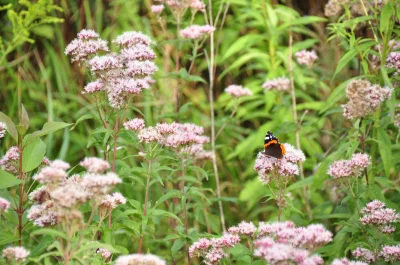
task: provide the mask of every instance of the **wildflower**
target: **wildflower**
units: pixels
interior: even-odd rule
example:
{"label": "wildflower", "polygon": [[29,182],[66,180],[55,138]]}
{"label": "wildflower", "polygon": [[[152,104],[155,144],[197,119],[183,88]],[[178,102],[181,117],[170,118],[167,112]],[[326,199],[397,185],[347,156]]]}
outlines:
{"label": "wildflower", "polygon": [[[278,241],[282,241],[283,238],[292,238],[294,235],[295,229],[295,225],[293,222],[289,221],[284,221],[286,222],[278,222],[270,223],[260,222],[258,230],[258,237],[267,236],[265,235],[276,238]],[[284,231],[283,233],[281,232]],[[290,235],[289,237],[287,236]]]}
{"label": "wildflower", "polygon": [[56,215],[58,224],[59,223],[67,224],[69,225],[82,224],[83,218],[83,214],[79,210],[69,209],[68,209],[66,210],[57,211],[57,215]]}
{"label": "wildflower", "polygon": [[5,123],[1,122],[0,123],[0,139],[4,137],[6,133],[7,127]]}
{"label": "wildflower", "polygon": [[126,48],[131,47],[137,44],[142,44],[148,46],[154,43],[153,42],[147,35],[146,35],[140,32],[130,31],[131,32],[126,32],[118,36],[117,37],[113,42],[118,44],[120,47],[124,47]]}
{"label": "wildflower", "polygon": [[96,252],[96,253],[100,253],[101,257],[105,260],[109,260],[112,254],[109,250],[103,248],[99,248]]}
{"label": "wildflower", "polygon": [[330,264],[333,265],[368,265],[368,263],[357,261],[350,261],[346,258],[343,258],[339,259],[334,259],[332,263]]}
{"label": "wildflower", "polygon": [[164,265],[167,263],[166,262],[157,256],[150,254],[129,254],[131,255],[126,255],[118,257],[115,262],[115,265],[133,265],[137,264],[144,265]]}
{"label": "wildflower", "polygon": [[123,125],[126,130],[129,130],[138,131],[144,128],[145,124],[144,120],[142,119],[136,118],[131,120],[130,120],[124,123]]}
{"label": "wildflower", "polygon": [[41,186],[41,187],[35,190],[29,194],[29,199],[37,204],[41,204],[50,199],[49,191],[47,186]]}
{"label": "wildflower", "polygon": [[30,252],[28,251],[23,247],[17,246],[19,247],[9,247],[3,250],[2,255],[8,262],[20,262],[25,261],[28,256],[29,256]]}
{"label": "wildflower", "polygon": [[284,145],[285,150],[284,159],[291,163],[304,162],[306,158],[305,157],[304,153],[300,150],[297,149],[293,146],[287,143],[282,144]]}
{"label": "wildflower", "polygon": [[164,5],[160,4],[162,5],[152,5],[151,7],[151,11],[156,14],[160,14],[163,10],[164,9]]}
{"label": "wildflower", "polygon": [[400,52],[390,52],[386,59],[386,66],[390,68],[395,68],[398,72],[400,69]]}
{"label": "wildflower", "polygon": [[109,51],[108,45],[107,41],[100,39],[98,34],[92,30],[87,30],[83,29],[82,31],[78,33],[78,38],[73,40],[65,49],[65,54],[72,57],[71,62],[78,61],[83,62],[87,60],[89,56],[95,54],[100,51],[105,51],[105,52]]}
{"label": "wildflower", "polygon": [[54,201],[59,206],[67,208],[73,208],[80,204],[84,203],[89,199],[90,195],[91,194],[87,191],[80,185],[76,183],[69,183],[54,190],[54,191],[50,192],[50,196]]}
{"label": "wildflower", "polygon": [[87,157],[82,162],[81,160],[80,165],[85,168],[88,172],[93,173],[103,173],[110,168],[110,164],[106,161],[102,159],[95,157]]}
{"label": "wildflower", "polygon": [[288,78],[284,77],[280,77],[274,79],[265,81],[262,86],[264,88],[267,90],[286,91],[290,89],[290,81]]}
{"label": "wildflower", "polygon": [[341,160],[333,162],[330,166],[327,173],[332,177],[336,179],[354,176],[352,177],[359,177],[364,169],[367,168],[370,163],[370,158],[367,154],[358,153],[354,154],[353,154],[351,159],[349,160]]}
{"label": "wildflower", "polygon": [[371,250],[360,247],[358,247],[352,252],[353,256],[357,258],[358,259],[362,260],[366,262],[371,263],[375,262],[375,256],[373,252]]}
{"label": "wildflower", "polygon": [[46,157],[44,157],[42,161],[42,165],[46,165],[46,166],[50,165],[51,161]]}
{"label": "wildflower", "polygon": [[203,2],[202,0],[190,0],[189,7],[194,10],[196,11],[200,11],[204,13],[205,11],[206,6]]}
{"label": "wildflower", "polygon": [[202,25],[204,26],[196,25],[192,25],[180,31],[180,35],[184,38],[189,39],[198,39],[202,37],[215,31],[215,27],[208,25]]}
{"label": "wildflower", "polygon": [[360,218],[361,224],[375,226],[382,232],[386,233],[390,232],[394,232],[395,228],[392,226],[387,227],[391,223],[398,222],[400,217],[400,216],[394,209],[386,208],[384,203],[378,200],[374,200],[366,205],[361,211],[364,215]]}
{"label": "wildflower", "polygon": [[215,238],[211,239],[211,243],[212,247],[217,248],[228,248],[232,247],[240,242],[240,236],[227,233],[222,236],[223,237],[217,238]]}
{"label": "wildflower", "polygon": [[213,157],[213,152],[204,150],[204,148],[203,144],[195,144],[182,148],[180,152],[183,154],[189,155],[193,157],[194,159],[199,161],[202,160],[211,160]]}
{"label": "wildflower", "polygon": [[36,204],[31,207],[28,211],[27,218],[32,221],[34,221],[34,224],[41,227],[49,226],[53,225],[57,223],[57,215],[55,211],[54,204],[53,200],[49,200],[41,204]]}
{"label": "wildflower", "polygon": [[108,194],[105,196],[99,207],[100,207],[111,210],[116,208],[118,206],[126,203],[126,199],[121,193],[117,192],[116,192],[112,194],[113,195]]}
{"label": "wildflower", "polygon": [[67,173],[62,169],[50,166],[53,164],[50,164],[50,165],[43,168],[35,175],[33,177],[34,180],[37,181],[42,184],[56,184],[65,181],[67,177]]}
{"label": "wildflower", "polygon": [[303,50],[296,53],[297,61],[300,64],[305,64],[308,68],[312,67],[313,64],[316,59],[318,59],[318,57],[313,49],[312,51]]}
{"label": "wildflower", "polygon": [[176,148],[182,147],[181,153],[188,153],[191,151],[186,147],[193,145],[201,145],[209,142],[209,137],[201,135],[205,131],[202,127],[189,123],[185,123],[181,124],[175,122],[170,124],[164,123],[160,123],[156,125],[156,129],[159,134],[163,136],[161,140],[162,144],[169,147]]}
{"label": "wildflower", "polygon": [[3,212],[7,212],[10,206],[10,202],[7,200],[1,197],[0,198],[0,215]]}
{"label": "wildflower", "polygon": [[344,111],[343,115],[348,119],[357,118],[363,117],[374,113],[379,107],[383,101],[388,99],[391,97],[392,89],[387,88],[383,88],[377,85],[371,85],[370,81],[360,80],[356,80],[349,83],[346,88],[346,94],[349,100],[347,104],[342,105]]}
{"label": "wildflower", "polygon": [[[268,264],[273,264],[273,265],[282,263],[285,264],[290,264],[294,257],[296,251],[291,245],[282,243],[275,243],[272,239],[267,237],[267,238],[260,239],[254,242],[255,250],[254,255],[262,258],[268,262]],[[305,258],[309,255],[307,252],[304,252],[302,256]]]}
{"label": "wildflower", "polygon": [[378,256],[383,257],[386,262],[390,262],[392,263],[396,261],[400,260],[400,245],[396,245],[398,246],[384,246],[380,252]]}
{"label": "wildflower", "polygon": [[223,249],[217,248],[212,248],[211,250],[206,253],[204,259],[205,257],[204,263],[207,265],[212,265],[217,264],[224,258],[228,256],[228,255]]}
{"label": "wildflower", "polygon": [[0,165],[3,170],[14,174],[18,173],[19,169],[19,151],[18,147],[14,146],[10,148],[6,153],[0,160]]}
{"label": "wildflower", "polygon": [[95,80],[97,81],[89,82],[84,88],[84,92],[83,90],[82,94],[90,94],[105,90],[104,89],[104,83],[100,80]]}
{"label": "wildflower", "polygon": [[203,256],[209,248],[211,245],[211,241],[205,238],[202,238],[197,241],[198,242],[193,243],[191,247],[189,249],[189,256],[192,257],[199,256]]}
{"label": "wildflower", "polygon": [[296,229],[295,237],[294,238],[292,244],[297,247],[305,248],[309,250],[313,250],[328,243],[332,241],[333,234],[329,231],[325,229],[323,225],[319,224],[313,224],[306,227],[300,227]]}
{"label": "wildflower", "polygon": [[163,137],[158,131],[156,128],[152,127],[148,127],[148,128],[141,129],[138,134],[139,142],[149,143],[154,142],[158,142],[162,141]]}
{"label": "wildflower", "polygon": [[106,194],[117,184],[123,183],[122,182],[122,181],[115,173],[109,172],[105,174],[88,173],[84,174],[84,175],[82,179],[81,185],[86,188],[91,192],[97,195],[97,194],[102,195]]}
{"label": "wildflower", "polygon": [[245,96],[251,96],[252,94],[251,90],[247,88],[243,88],[243,86],[237,85],[231,85],[226,88],[225,87],[225,92],[237,98]]}
{"label": "wildflower", "polygon": [[244,235],[249,236],[253,236],[257,228],[256,227],[252,222],[248,222],[242,221],[239,225],[235,226],[232,227],[228,229],[228,232],[234,234]]}

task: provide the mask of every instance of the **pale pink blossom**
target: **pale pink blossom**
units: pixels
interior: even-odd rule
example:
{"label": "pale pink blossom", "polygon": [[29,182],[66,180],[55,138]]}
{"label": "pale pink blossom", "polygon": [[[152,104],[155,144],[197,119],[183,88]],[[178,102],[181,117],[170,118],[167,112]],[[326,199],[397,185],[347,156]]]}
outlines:
{"label": "pale pink blossom", "polygon": [[375,262],[375,257],[374,253],[370,250],[365,248],[359,247],[352,252],[352,253],[355,258],[359,259],[368,263],[372,263]]}
{"label": "pale pink blossom", "polygon": [[99,248],[96,252],[96,253],[100,253],[101,257],[105,260],[107,260],[111,257],[112,253],[108,250],[103,248]]}
{"label": "pale pink blossom", "polygon": [[0,160],[0,165],[3,170],[14,174],[18,173],[19,169],[19,151],[18,147],[14,146],[10,148],[6,153]]}
{"label": "pale pink blossom", "polygon": [[370,163],[370,158],[367,154],[357,153],[353,154],[351,159],[349,160],[341,160],[333,162],[330,166],[328,170],[328,174],[332,177],[336,179],[347,177],[359,177],[364,169],[367,168]]}
{"label": "pale pink blossom", "polygon": [[151,254],[131,254],[129,255],[124,255],[117,258],[114,265],[142,265],[166,265],[165,261],[159,257]]}
{"label": "pale pink blossom", "polygon": [[77,61],[86,61],[90,55],[95,54],[100,51],[105,51],[105,52],[109,51],[108,45],[107,41],[100,39],[98,34],[92,30],[87,30],[83,29],[82,31],[78,33],[78,38],[73,40],[65,49],[65,54],[72,57],[72,62]]}
{"label": "pale pink blossom", "polygon": [[319,247],[327,244],[332,241],[332,237],[333,235],[330,231],[326,230],[324,226],[320,224],[312,224],[306,227],[300,227],[296,229],[296,234],[292,242],[293,246],[304,248],[310,250],[314,250]]}
{"label": "pale pink blossom", "polygon": [[199,26],[201,25],[193,25],[183,29],[180,31],[180,35],[184,38],[189,39],[198,39],[203,37],[215,31],[215,27],[208,25]]}
{"label": "pale pink blossom", "polygon": [[117,37],[114,42],[118,44],[119,46],[124,47],[131,47],[137,44],[142,44],[148,46],[154,43],[153,42],[153,41],[146,35],[140,32],[130,31],[131,32],[126,32],[118,36]]}
{"label": "pale pink blossom", "polygon": [[299,174],[299,169],[297,165],[288,161],[284,157],[283,159],[279,159],[269,156],[265,155],[260,152],[257,157],[254,168],[259,173],[259,179],[262,183],[267,184],[274,180],[278,180],[282,177],[289,179],[294,176]]}
{"label": "pale pink blossom", "polygon": [[286,143],[283,144],[283,145],[285,149],[284,160],[285,158],[288,162],[293,163],[304,162],[306,159],[304,153],[300,150],[296,149],[295,147],[290,144]]}
{"label": "pale pink blossom", "polygon": [[0,215],[3,212],[7,212],[10,207],[10,202],[4,198],[0,197]]}
{"label": "pale pink blossom", "polygon": [[192,244],[189,249],[189,253],[190,257],[201,256],[205,255],[206,251],[208,250],[211,245],[211,241],[205,238],[200,238],[200,239]]}
{"label": "pale pink blossom", "polygon": [[114,209],[120,205],[125,204],[127,200],[126,199],[121,193],[117,192],[116,192],[112,194],[107,194],[102,201],[100,205],[100,207],[102,207],[110,210]]}
{"label": "pale pink blossom", "polygon": [[41,204],[50,199],[49,191],[47,186],[41,186],[41,187],[33,191],[29,194],[29,199],[37,204]]}
{"label": "pale pink blossom", "polygon": [[103,173],[110,168],[110,164],[106,161],[102,159],[95,157],[86,157],[82,162],[81,160],[80,165],[85,168],[88,172],[93,173]]}
{"label": "pale pink blossom", "polygon": [[357,154],[353,154],[351,159],[349,163],[349,166],[355,169],[359,168],[362,169],[367,168],[370,163],[371,163],[371,159],[369,155],[360,153],[355,153]]}
{"label": "pale pink blossom", "polygon": [[4,137],[6,133],[7,127],[5,123],[4,122],[0,122],[0,139]]}
{"label": "pale pink blossom", "polygon": [[290,89],[290,81],[288,78],[284,77],[280,77],[274,79],[265,81],[262,86],[264,88],[267,90],[286,91]]}
{"label": "pale pink blossom", "polygon": [[84,91],[82,91],[82,94],[90,94],[105,90],[104,89],[104,83],[100,80],[95,80],[97,81],[90,82],[84,87]]}
{"label": "pale pink blossom", "polygon": [[64,171],[69,169],[70,167],[69,163],[65,162],[61,160],[56,160],[52,161],[49,165],[49,167],[57,169],[64,170]]}
{"label": "pale pink blossom", "polygon": [[139,142],[149,143],[154,142],[159,142],[163,140],[163,136],[159,133],[157,129],[153,127],[146,127],[148,128],[141,129],[138,134]]}
{"label": "pale pink blossom", "polygon": [[127,48],[125,48],[121,50],[121,54],[125,60],[131,61],[135,60],[139,60],[143,61],[148,60],[153,60],[156,58],[156,54],[154,52],[149,46],[142,44],[135,44],[137,45]]}
{"label": "pale pink blossom", "polygon": [[232,234],[236,234],[248,236],[253,236],[253,235],[257,229],[255,225],[251,222],[247,222],[243,221],[236,226],[234,226],[228,229],[228,232]]}
{"label": "pale pink blossom", "polygon": [[88,65],[91,71],[94,72],[110,70],[119,68],[121,67],[121,63],[119,59],[113,54],[111,55],[96,56],[91,59],[88,61]]}
{"label": "pale pink blossom", "polygon": [[28,211],[27,218],[32,221],[34,221],[34,225],[36,225],[42,227],[51,226],[57,224],[57,214],[54,208],[54,203],[51,199],[40,204],[33,205]]}
{"label": "pale pink blossom", "polygon": [[346,258],[340,258],[342,259],[337,259],[333,260],[333,262],[329,265],[367,265],[369,264],[364,262],[358,261],[351,261]]}
{"label": "pale pink blossom", "polygon": [[343,115],[348,119],[358,118],[373,114],[379,107],[383,101],[388,100],[391,96],[393,89],[389,88],[383,88],[378,85],[372,85],[369,81],[363,80],[353,80],[347,85],[346,90],[346,95],[349,100],[347,104],[342,105],[344,111]]}
{"label": "pale pink blossom", "polygon": [[91,195],[89,192],[80,185],[76,183],[69,183],[56,189],[54,191],[50,192],[50,196],[57,205],[58,206],[66,208],[73,208],[78,206],[88,201]]}
{"label": "pale pink blossom", "polygon": [[18,246],[16,247],[8,247],[3,250],[2,255],[8,262],[17,262],[19,263],[26,260],[27,257],[29,256],[30,252],[28,251],[23,247]]}
{"label": "pale pink blossom", "polygon": [[307,66],[307,67],[311,67],[314,63],[314,62],[318,57],[313,49],[312,51],[303,50],[296,53],[297,61],[299,64],[303,64]]}
{"label": "pale pink blossom", "polygon": [[163,10],[164,9],[164,5],[160,4],[162,5],[152,5],[151,7],[151,11],[156,14],[160,14]]}
{"label": "pale pink blossom", "polygon": [[122,180],[116,174],[112,172],[109,172],[105,174],[88,173],[84,174],[81,182],[82,186],[86,188],[91,192],[94,194],[98,195],[107,194],[116,185],[122,183]]}
{"label": "pale pink blossom", "polygon": [[79,39],[83,39],[86,40],[91,39],[95,39],[99,37],[99,34],[94,31],[95,30],[88,29],[84,29],[80,31],[77,35]]}
{"label": "pale pink blossom", "polygon": [[194,145],[187,146],[181,149],[180,153],[192,156],[194,159],[199,161],[202,160],[212,160],[213,156],[213,152],[211,151],[206,151],[204,148],[203,144],[192,144]]}
{"label": "pale pink blossom", "polygon": [[380,251],[379,256],[383,258],[386,262],[392,262],[399,261],[400,259],[400,245],[396,245],[398,246],[383,246],[382,250]]}
{"label": "pale pink blossom", "polygon": [[225,87],[225,92],[228,94],[233,96],[237,98],[245,96],[251,96],[252,94],[251,90],[247,88],[243,88],[243,86],[237,85],[231,85],[226,88]]}
{"label": "pale pink blossom", "polygon": [[360,219],[361,223],[365,225],[373,226],[377,226],[382,232],[387,233],[391,231],[394,232],[394,226],[386,227],[391,224],[399,221],[400,215],[393,209],[389,208],[385,208],[385,205],[381,202],[376,200],[367,204],[361,211],[363,215]]}
{"label": "pale pink blossom", "polygon": [[206,12],[205,11],[206,6],[202,0],[190,0],[189,6],[192,10],[193,9],[197,11],[197,10],[202,12]]}
{"label": "pale pink blossom", "polygon": [[398,72],[400,69],[400,52],[390,52],[386,59],[386,66],[390,68],[396,68]]}
{"label": "pale pink blossom", "polygon": [[204,263],[207,265],[214,265],[219,264],[220,261],[224,258],[228,256],[228,255],[223,249],[219,248],[212,248],[211,250],[206,253],[204,258]]}
{"label": "pale pink blossom", "polygon": [[145,127],[145,123],[143,119],[137,118],[135,118],[133,119],[126,122],[125,121],[123,125],[125,129],[125,130],[129,130],[138,131],[144,128]]}
{"label": "pale pink blossom", "polygon": [[52,168],[50,163],[50,166],[42,167],[44,168],[40,169],[38,173],[33,176],[33,179],[38,182],[42,184],[55,184],[60,183],[65,181],[68,175],[65,171],[65,170],[53,167]]}

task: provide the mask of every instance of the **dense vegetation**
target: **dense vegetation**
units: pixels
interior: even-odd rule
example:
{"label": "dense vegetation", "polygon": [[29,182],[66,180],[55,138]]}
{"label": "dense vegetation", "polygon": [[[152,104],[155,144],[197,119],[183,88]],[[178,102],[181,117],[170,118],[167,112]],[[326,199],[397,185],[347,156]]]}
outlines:
{"label": "dense vegetation", "polygon": [[349,0],[303,1],[233,0],[141,0],[83,1],[24,0],[0,1],[0,103],[0,229],[1,264],[257,264],[343,265],[400,263],[399,222],[400,114],[398,83],[400,67],[400,3],[395,0]]}

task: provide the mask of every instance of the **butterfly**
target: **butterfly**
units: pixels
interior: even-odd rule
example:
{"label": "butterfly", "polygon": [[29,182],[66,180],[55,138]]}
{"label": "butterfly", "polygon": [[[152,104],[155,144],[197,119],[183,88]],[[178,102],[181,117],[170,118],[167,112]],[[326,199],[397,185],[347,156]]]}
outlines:
{"label": "butterfly", "polygon": [[285,154],[286,153],[285,148],[279,141],[277,137],[274,136],[272,132],[268,131],[264,139],[264,150],[263,154],[268,156],[277,158],[278,159],[282,159]]}

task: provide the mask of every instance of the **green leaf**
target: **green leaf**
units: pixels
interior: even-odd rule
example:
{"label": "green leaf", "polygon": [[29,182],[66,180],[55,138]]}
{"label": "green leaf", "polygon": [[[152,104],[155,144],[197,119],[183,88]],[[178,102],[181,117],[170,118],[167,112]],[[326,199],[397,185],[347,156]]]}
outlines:
{"label": "green leaf", "polygon": [[54,238],[51,236],[43,236],[45,237],[41,238],[39,242],[31,252],[29,257],[32,258],[38,257],[40,255],[45,252],[47,247],[54,241]]}
{"label": "green leaf", "polygon": [[15,186],[23,182],[22,180],[18,179],[13,175],[5,171],[1,170],[0,171],[0,189],[3,189]]}
{"label": "green leaf", "polygon": [[336,68],[333,78],[348,64],[349,64],[352,59],[357,56],[358,53],[356,49],[352,49],[346,52],[339,61]]}
{"label": "green leaf", "polygon": [[18,142],[18,132],[16,127],[13,121],[6,115],[2,112],[0,112],[0,122],[4,122],[6,125],[7,126],[7,130],[10,135],[15,141],[16,142]]}
{"label": "green leaf", "polygon": [[22,166],[22,170],[23,172],[27,172],[31,171],[40,165],[45,155],[46,151],[46,144],[39,138],[37,138],[29,143],[24,149],[23,154]]}
{"label": "green leaf", "polygon": [[382,10],[380,17],[380,21],[379,30],[383,33],[385,32],[389,25],[393,15],[394,11],[393,7],[389,4],[385,4]]}
{"label": "green leaf", "polygon": [[19,240],[19,237],[15,236],[12,234],[2,232],[1,234],[0,232],[0,246],[8,244],[15,242]]}
{"label": "green leaf", "polygon": [[30,142],[36,139],[51,133],[69,126],[71,126],[71,124],[62,122],[48,122],[46,123],[45,123],[42,129],[31,134],[25,136],[23,140],[23,146],[25,146]]}
{"label": "green leaf", "polygon": [[379,150],[382,160],[386,177],[390,177],[390,170],[392,166],[392,161],[391,142],[389,136],[385,130],[384,128],[380,127],[379,129],[378,127],[378,132],[377,136],[379,143]]}
{"label": "green leaf", "polygon": [[300,188],[311,185],[313,183],[314,177],[312,176],[305,178],[296,182],[289,186],[286,190],[287,192]]}
{"label": "green leaf", "polygon": [[151,209],[148,214],[148,216],[161,216],[159,215],[163,216],[173,218],[180,222],[180,224],[182,224],[181,219],[180,221],[179,217],[174,214],[164,210],[156,209]]}
{"label": "green leaf", "polygon": [[47,228],[43,228],[32,232],[30,235],[32,236],[30,237],[37,235],[47,235],[55,237],[59,237],[65,239],[67,239],[67,236],[63,233],[59,231],[53,229]]}
{"label": "green leaf", "polygon": [[171,252],[173,257],[175,257],[177,255],[178,251],[184,247],[186,241],[184,239],[180,238],[180,239],[175,240],[171,248]]}
{"label": "green leaf", "polygon": [[238,51],[243,51],[247,49],[253,45],[253,44],[260,43],[265,37],[261,35],[257,34],[247,34],[239,38],[233,43],[232,43],[224,54],[223,58],[220,60],[224,61],[228,58],[233,55],[237,55]]}
{"label": "green leaf", "polygon": [[167,200],[171,198],[180,198],[181,196],[181,192],[177,190],[171,190],[169,191],[157,200],[154,206],[155,207],[159,206],[162,203]]}
{"label": "green leaf", "polygon": [[93,119],[93,115],[91,114],[86,114],[84,115],[83,115],[80,117],[78,119],[70,129],[71,130],[72,130],[81,122],[85,120],[92,119]]}
{"label": "green leaf", "polygon": [[22,103],[21,105],[21,115],[19,124],[22,126],[23,130],[24,131],[20,131],[20,134],[23,135],[25,134],[29,127],[30,122],[28,114]]}
{"label": "green leaf", "polygon": [[238,257],[246,255],[251,255],[251,251],[245,246],[244,245],[239,243],[240,244],[237,244],[228,251],[232,254],[233,258],[237,259]]}

